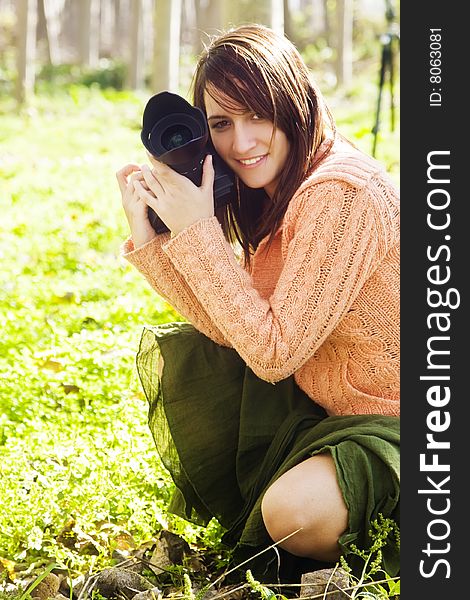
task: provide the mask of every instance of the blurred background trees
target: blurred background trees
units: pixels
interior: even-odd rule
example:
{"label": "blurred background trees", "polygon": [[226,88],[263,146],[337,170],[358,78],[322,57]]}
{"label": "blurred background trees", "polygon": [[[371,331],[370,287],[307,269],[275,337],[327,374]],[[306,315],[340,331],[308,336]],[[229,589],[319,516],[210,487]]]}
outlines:
{"label": "blurred background trees", "polygon": [[380,61],[380,35],[387,30],[386,8],[390,3],[382,0],[92,0],[0,0],[0,94],[13,94],[21,104],[35,88],[35,82],[65,83],[75,81],[107,87],[138,89],[148,88],[155,92],[167,89],[177,92],[186,92],[193,69],[195,58],[209,37],[230,26],[248,22],[260,22],[285,33],[296,45],[318,78],[331,87],[350,85],[355,74],[370,63]]}

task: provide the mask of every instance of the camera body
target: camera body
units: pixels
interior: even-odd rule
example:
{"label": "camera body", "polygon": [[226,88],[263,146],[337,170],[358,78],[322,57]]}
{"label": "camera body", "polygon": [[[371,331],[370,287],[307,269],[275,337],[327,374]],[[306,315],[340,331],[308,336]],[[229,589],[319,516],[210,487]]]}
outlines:
{"label": "camera body", "polygon": [[[214,188],[214,204],[216,209],[229,203],[234,193],[235,187],[235,180],[232,172],[217,154],[210,139],[205,114],[198,108],[193,106],[179,95],[165,91],[151,97],[144,108],[141,136],[142,143],[149,153],[161,162],[165,163],[179,173],[189,178],[195,185],[200,186],[202,178],[202,165],[207,154],[212,154],[215,173]],[[169,230],[150,206],[148,210],[150,223],[157,233],[162,233]]]}

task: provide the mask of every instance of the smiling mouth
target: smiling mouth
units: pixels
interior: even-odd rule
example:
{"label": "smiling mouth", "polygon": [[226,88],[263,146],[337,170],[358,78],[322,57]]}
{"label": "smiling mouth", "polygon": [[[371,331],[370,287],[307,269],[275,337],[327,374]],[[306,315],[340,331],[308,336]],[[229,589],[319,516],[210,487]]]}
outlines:
{"label": "smiling mouth", "polygon": [[238,162],[245,166],[250,166],[255,165],[263,160],[266,156],[266,155],[256,157],[247,159],[238,159]]}

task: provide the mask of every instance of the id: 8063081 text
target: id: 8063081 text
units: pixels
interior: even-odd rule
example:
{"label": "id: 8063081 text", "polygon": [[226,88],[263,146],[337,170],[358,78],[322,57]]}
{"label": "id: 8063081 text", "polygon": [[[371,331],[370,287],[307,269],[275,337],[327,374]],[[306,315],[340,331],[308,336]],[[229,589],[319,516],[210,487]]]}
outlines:
{"label": "id: 8063081 text", "polygon": [[429,101],[429,106],[434,107],[442,107],[442,34],[440,28],[431,28],[429,31],[429,82],[430,86]]}

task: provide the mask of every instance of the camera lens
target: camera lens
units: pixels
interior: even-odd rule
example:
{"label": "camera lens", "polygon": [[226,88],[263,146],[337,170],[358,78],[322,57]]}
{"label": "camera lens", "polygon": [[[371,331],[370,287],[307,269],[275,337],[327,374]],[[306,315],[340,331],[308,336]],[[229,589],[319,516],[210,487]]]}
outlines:
{"label": "camera lens", "polygon": [[144,111],[141,138],[145,147],[151,155],[183,174],[196,170],[199,175],[201,159],[209,136],[206,119],[202,111],[198,108],[192,106],[183,97],[167,92],[161,92],[149,100]]}
{"label": "camera lens", "polygon": [[193,139],[192,131],[186,126],[182,124],[177,124],[167,128],[163,133],[161,137],[161,142],[164,148],[169,151],[179,147],[185,144]]}
{"label": "camera lens", "polygon": [[[226,204],[230,201],[234,184],[233,175],[215,153],[209,138],[206,118],[201,109],[192,106],[182,97],[169,92],[162,92],[151,97],[147,103],[143,114],[141,136],[142,142],[149,154],[170,167],[180,174],[185,176],[197,186],[201,186],[202,176],[202,165],[204,156],[209,152],[214,154],[214,168],[215,172],[214,191],[215,206],[221,206]],[[169,230],[154,210],[150,207],[148,213],[151,225],[158,234]]]}

